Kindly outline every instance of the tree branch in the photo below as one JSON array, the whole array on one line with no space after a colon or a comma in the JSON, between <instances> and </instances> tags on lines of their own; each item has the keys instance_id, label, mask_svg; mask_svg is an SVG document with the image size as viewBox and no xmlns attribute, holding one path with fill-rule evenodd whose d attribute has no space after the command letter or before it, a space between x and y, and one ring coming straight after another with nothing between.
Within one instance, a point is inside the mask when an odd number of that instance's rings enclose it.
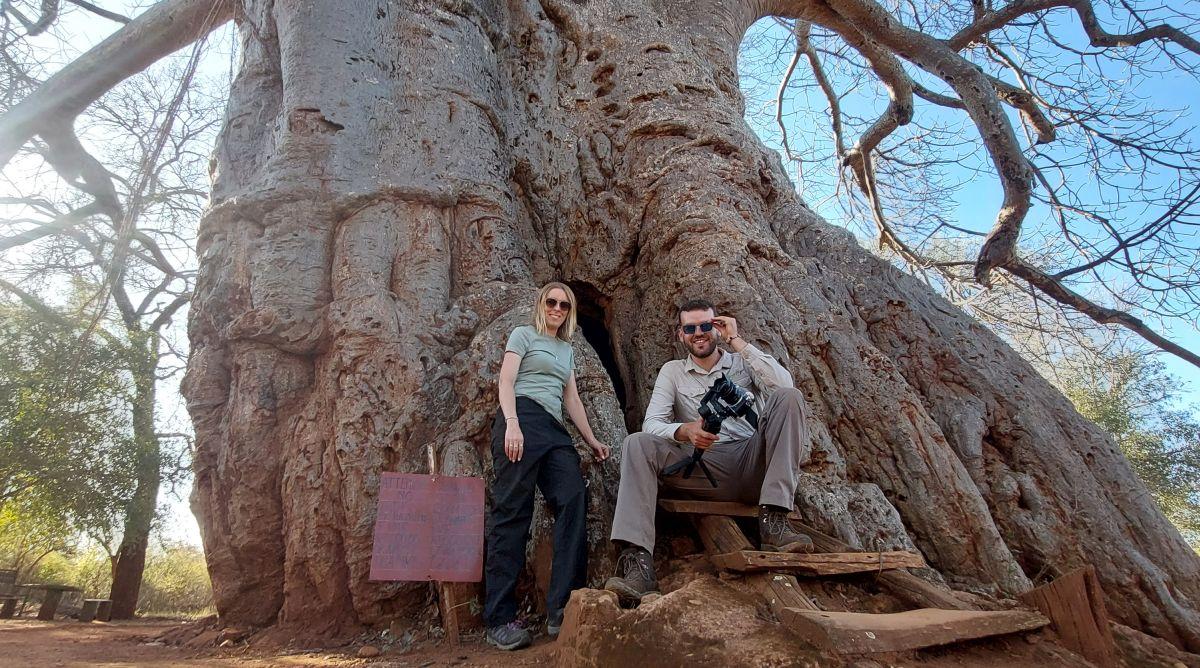
<instances>
[{"instance_id":1,"label":"tree branch","mask_svg":"<svg viewBox=\"0 0 1200 668\"><path fill-rule=\"evenodd\" d=\"M1005 270L1023 279L1059 303L1081 312L1099 324L1118 324L1132 331L1162 350L1173 354L1200 368L1200 356L1178 345L1149 328L1142 320L1124 311L1101 306L1071 290L1059 281L1021 259L1015 259L1003 265Z\"/></svg>"},{"instance_id":2,"label":"tree branch","mask_svg":"<svg viewBox=\"0 0 1200 668\"><path fill-rule=\"evenodd\" d=\"M71 123L76 116L119 82L143 70L161 58L203 37L232 17L232 2L228 0L164 0L143 13L98 45L62 69L0 118L0 167L6 165L25 142L56 124Z\"/></svg>"},{"instance_id":3,"label":"tree branch","mask_svg":"<svg viewBox=\"0 0 1200 668\"><path fill-rule=\"evenodd\" d=\"M998 10L986 12L946 41L949 48L959 51L976 42L990 32L1003 27L1016 19L1026 15L1056 8L1070 8L1075 11L1092 46L1103 47L1131 47L1153 40L1173 43L1193 53L1200 54L1200 43L1176 28L1166 24L1153 25L1134 33L1109 33L1100 25L1091 0L1018 0Z\"/></svg>"},{"instance_id":4,"label":"tree branch","mask_svg":"<svg viewBox=\"0 0 1200 668\"><path fill-rule=\"evenodd\" d=\"M72 230L81 222L91 216L100 213L100 206L95 202L91 202L46 222L40 223L35 227L13 235L0 238L0 252L49 236L66 232Z\"/></svg>"},{"instance_id":5,"label":"tree branch","mask_svg":"<svg viewBox=\"0 0 1200 668\"><path fill-rule=\"evenodd\" d=\"M126 24L130 23L131 19L125 16L104 9L85 0L67 0L68 3L75 5L92 13L115 22Z\"/></svg>"}]
</instances>

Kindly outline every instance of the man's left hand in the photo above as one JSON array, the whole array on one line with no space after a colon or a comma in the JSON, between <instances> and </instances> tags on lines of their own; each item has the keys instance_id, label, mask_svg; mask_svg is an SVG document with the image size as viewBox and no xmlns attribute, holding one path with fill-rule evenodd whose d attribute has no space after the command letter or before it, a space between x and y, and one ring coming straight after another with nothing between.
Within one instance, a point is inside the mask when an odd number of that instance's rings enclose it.
<instances>
[{"instance_id":1,"label":"man's left hand","mask_svg":"<svg viewBox=\"0 0 1200 668\"><path fill-rule=\"evenodd\" d=\"M713 319L713 324L720 334L725 342L729 342L738 336L738 326L737 322L733 317L725 316L715 316Z\"/></svg>"}]
</instances>

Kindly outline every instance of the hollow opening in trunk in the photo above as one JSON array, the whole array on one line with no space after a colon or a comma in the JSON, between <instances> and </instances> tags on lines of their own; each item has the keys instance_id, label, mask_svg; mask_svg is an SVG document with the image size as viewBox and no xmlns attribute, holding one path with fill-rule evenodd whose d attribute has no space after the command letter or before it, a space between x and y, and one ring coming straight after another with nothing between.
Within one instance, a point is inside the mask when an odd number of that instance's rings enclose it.
<instances>
[{"instance_id":1,"label":"hollow opening in trunk","mask_svg":"<svg viewBox=\"0 0 1200 668\"><path fill-rule=\"evenodd\" d=\"M625 385L615 355L611 336L607 325L606 298L590 285L585 283L571 283L570 286L575 293L578 302L576 315L578 324L585 338L597 353L604 368L611 380L618 403L623 415L627 413L627 401Z\"/></svg>"}]
</instances>

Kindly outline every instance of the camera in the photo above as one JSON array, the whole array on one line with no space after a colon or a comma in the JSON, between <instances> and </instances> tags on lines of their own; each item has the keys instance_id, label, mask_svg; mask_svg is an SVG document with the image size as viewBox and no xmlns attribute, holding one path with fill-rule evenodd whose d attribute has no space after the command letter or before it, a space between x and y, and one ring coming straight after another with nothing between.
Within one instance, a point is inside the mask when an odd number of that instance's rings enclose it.
<instances>
[{"instance_id":1,"label":"camera","mask_svg":"<svg viewBox=\"0 0 1200 668\"><path fill-rule=\"evenodd\" d=\"M712 385L701 399L698 411L703 421L703 429L712 434L719 434L724 419L731 417L745 417L752 427L757 428L757 415L753 412L754 395L741 387L723 375Z\"/></svg>"},{"instance_id":2,"label":"camera","mask_svg":"<svg viewBox=\"0 0 1200 668\"><path fill-rule=\"evenodd\" d=\"M754 395L742 388L723 375L709 388L701 399L698 411L701 417L703 430L714 435L719 434L724 419L732 417L744 417L753 428L757 429L758 423L757 414L753 411ZM691 458L682 460L664 469L660 475L668 476L683 471L683 478L688 478L698 466L714 489L718 484L708 468L702 460L703 450L695 447Z\"/></svg>"}]
</instances>

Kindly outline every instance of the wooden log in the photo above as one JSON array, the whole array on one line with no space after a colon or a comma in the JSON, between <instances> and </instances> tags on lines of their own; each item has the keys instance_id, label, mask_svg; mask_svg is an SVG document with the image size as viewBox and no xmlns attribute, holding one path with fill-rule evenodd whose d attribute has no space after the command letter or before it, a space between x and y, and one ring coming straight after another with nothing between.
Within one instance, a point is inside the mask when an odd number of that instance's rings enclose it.
<instances>
[{"instance_id":1,"label":"wooden log","mask_svg":"<svg viewBox=\"0 0 1200 668\"><path fill-rule=\"evenodd\" d=\"M835 553L801 554L744 550L715 555L710 558L717 567L738 572L751 572L769 570L783 570L810 575L832 575L924 566L924 560L919 554L905 551L896 551L877 553Z\"/></svg>"},{"instance_id":2,"label":"wooden log","mask_svg":"<svg viewBox=\"0 0 1200 668\"><path fill-rule=\"evenodd\" d=\"M1089 565L1062 576L1050 583L1018 595L1020 600L1037 608L1049 618L1063 645L1099 666L1106 668L1117 665L1116 652L1102 593L1093 567Z\"/></svg>"},{"instance_id":3,"label":"wooden log","mask_svg":"<svg viewBox=\"0 0 1200 668\"><path fill-rule=\"evenodd\" d=\"M778 617L784 607L815 610L819 609L805 593L800 583L792 575L777 573L755 573L747 577L747 585L762 596ZM730 515L707 515L694 519L701 538L710 557L720 554L753 549L752 545Z\"/></svg>"},{"instance_id":4,"label":"wooden log","mask_svg":"<svg viewBox=\"0 0 1200 668\"><path fill-rule=\"evenodd\" d=\"M803 639L818 648L845 654L905 651L975 639L1038 629L1050 621L1038 612L1019 610L993 611L974 611L923 609L891 614L878 614L843 612L826 612L786 608L781 616L783 622Z\"/></svg>"},{"instance_id":5,"label":"wooden log","mask_svg":"<svg viewBox=\"0 0 1200 668\"><path fill-rule=\"evenodd\" d=\"M696 520L697 528L706 551L711 555L754 549L752 545L733 519L727 516L710 515L701 517Z\"/></svg>"},{"instance_id":6,"label":"wooden log","mask_svg":"<svg viewBox=\"0 0 1200 668\"><path fill-rule=\"evenodd\" d=\"M766 601L768 605L775 614L782 619L782 612L784 608L817 611L821 610L813 601L804 590L804 586L791 574L767 572L748 575L746 579L750 587L758 592Z\"/></svg>"}]
</instances>

